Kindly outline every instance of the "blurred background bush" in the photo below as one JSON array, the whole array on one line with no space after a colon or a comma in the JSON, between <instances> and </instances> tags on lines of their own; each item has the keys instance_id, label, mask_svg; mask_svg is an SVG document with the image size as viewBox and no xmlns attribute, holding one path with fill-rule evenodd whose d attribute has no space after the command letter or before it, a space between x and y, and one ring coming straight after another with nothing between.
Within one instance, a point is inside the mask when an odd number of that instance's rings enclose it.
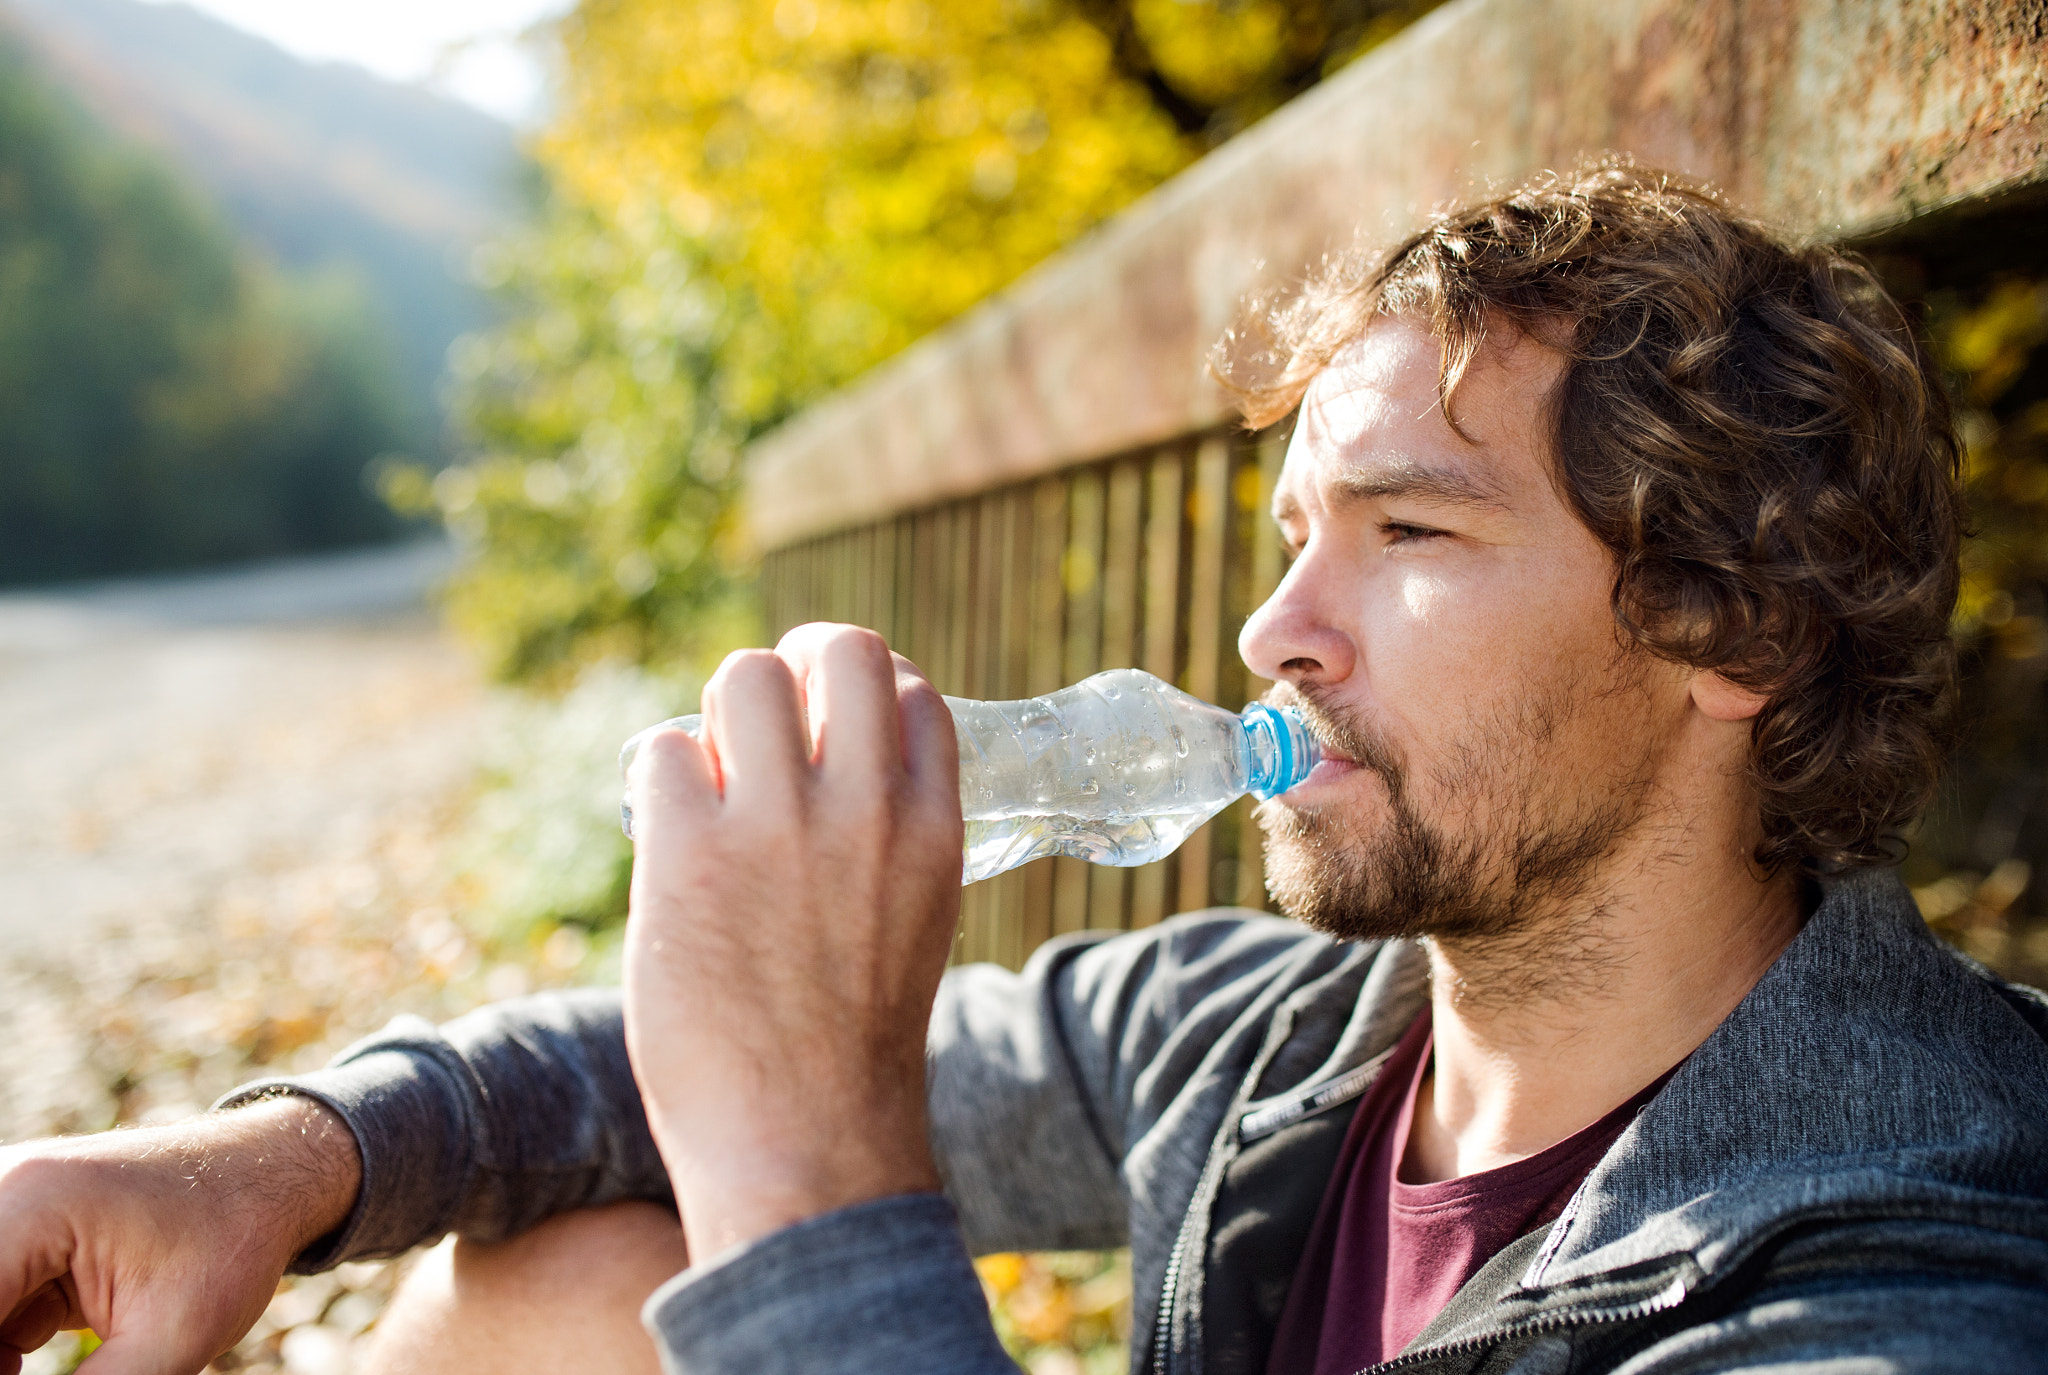
<instances>
[{"instance_id":1,"label":"blurred background bush","mask_svg":"<svg viewBox=\"0 0 2048 1375\"><path fill-rule=\"evenodd\" d=\"M457 622L500 677L559 685L584 664L612 659L694 665L749 634L746 549L734 515L737 452L750 438L978 302L1263 114L1432 9L1437 0L1018 0L958 7L906 0L589 0L560 21L559 111L536 148L553 193L541 228L479 255L480 277L503 295L508 322L462 341L451 356L463 461L437 477L420 467L390 473L385 491L402 511L440 513L469 555L450 597Z\"/></svg>"}]
</instances>

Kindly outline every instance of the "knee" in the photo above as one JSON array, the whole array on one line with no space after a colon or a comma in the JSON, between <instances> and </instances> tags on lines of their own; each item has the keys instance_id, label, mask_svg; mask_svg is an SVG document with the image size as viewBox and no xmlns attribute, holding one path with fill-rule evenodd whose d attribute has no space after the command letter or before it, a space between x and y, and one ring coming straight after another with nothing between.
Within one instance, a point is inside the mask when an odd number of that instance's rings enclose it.
<instances>
[{"instance_id":1,"label":"knee","mask_svg":"<svg viewBox=\"0 0 2048 1375\"><path fill-rule=\"evenodd\" d=\"M509 1296L522 1301L531 1296L578 1294L585 1302L632 1291L635 1304L687 1265L687 1255L676 1214L658 1205L642 1202L624 1202L557 1215L510 1239L490 1243L456 1240L448 1258L449 1278L457 1298Z\"/></svg>"},{"instance_id":2,"label":"knee","mask_svg":"<svg viewBox=\"0 0 2048 1375\"><path fill-rule=\"evenodd\" d=\"M676 1216L655 1204L623 1203L556 1216L509 1240L493 1243L450 1240L418 1258L377 1328L364 1369L371 1375L445 1375L519 1368L536 1375L557 1371L578 1375L593 1367L654 1375L658 1368L653 1346L639 1323L639 1310L654 1289L687 1266L687 1255Z\"/></svg>"}]
</instances>

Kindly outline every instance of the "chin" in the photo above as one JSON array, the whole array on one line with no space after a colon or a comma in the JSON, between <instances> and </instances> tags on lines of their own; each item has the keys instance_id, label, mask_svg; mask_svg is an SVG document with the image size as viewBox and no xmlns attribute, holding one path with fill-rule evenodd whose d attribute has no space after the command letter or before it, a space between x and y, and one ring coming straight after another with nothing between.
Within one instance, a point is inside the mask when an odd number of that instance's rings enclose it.
<instances>
[{"instance_id":1,"label":"chin","mask_svg":"<svg viewBox=\"0 0 2048 1375\"><path fill-rule=\"evenodd\" d=\"M1367 817L1352 809L1295 806L1268 802L1255 813L1267 835L1267 889L1283 912L1311 927L1339 939L1362 942L1433 937L1471 939L1501 936L1520 926L1520 905L1485 880L1487 875L1501 872L1482 845L1459 843L1421 821L1412 810L1393 802Z\"/></svg>"},{"instance_id":2,"label":"chin","mask_svg":"<svg viewBox=\"0 0 2048 1375\"><path fill-rule=\"evenodd\" d=\"M1399 843L1384 815L1376 826L1330 807L1282 803L1278 799L1262 804L1255 814L1266 834L1265 874L1268 891L1283 913L1319 931L1346 940L1387 940L1426 934L1426 915L1416 906L1417 892L1400 878Z\"/></svg>"}]
</instances>

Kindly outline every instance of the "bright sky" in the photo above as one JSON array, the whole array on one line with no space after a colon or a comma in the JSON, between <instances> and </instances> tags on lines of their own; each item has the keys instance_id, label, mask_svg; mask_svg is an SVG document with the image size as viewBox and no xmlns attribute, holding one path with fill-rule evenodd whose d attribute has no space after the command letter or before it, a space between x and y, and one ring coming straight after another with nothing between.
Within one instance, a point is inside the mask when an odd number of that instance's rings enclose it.
<instances>
[{"instance_id":1,"label":"bright sky","mask_svg":"<svg viewBox=\"0 0 2048 1375\"><path fill-rule=\"evenodd\" d=\"M514 122L531 123L544 116L544 77L538 60L517 41L524 28L572 8L573 0L183 0L218 19L266 38L304 59L352 62L393 80L422 83Z\"/></svg>"}]
</instances>

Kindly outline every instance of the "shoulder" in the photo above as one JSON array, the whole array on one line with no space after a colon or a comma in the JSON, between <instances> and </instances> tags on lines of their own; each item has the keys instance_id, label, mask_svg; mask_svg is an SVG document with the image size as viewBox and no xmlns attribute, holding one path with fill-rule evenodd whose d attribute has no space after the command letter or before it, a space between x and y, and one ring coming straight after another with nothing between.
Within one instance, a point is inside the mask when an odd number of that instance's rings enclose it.
<instances>
[{"instance_id":1,"label":"shoulder","mask_svg":"<svg viewBox=\"0 0 2048 1375\"><path fill-rule=\"evenodd\" d=\"M1753 1268L1756 1282L1714 1316L1685 1323L1638 1351L1625 1368L1640 1375L1675 1375L1735 1368L1910 1372L2035 1370L2048 1346L2048 1241L2041 1234L1924 1219L1900 1218L1806 1228L1784 1238L1767 1260Z\"/></svg>"},{"instance_id":2,"label":"shoulder","mask_svg":"<svg viewBox=\"0 0 2048 1375\"><path fill-rule=\"evenodd\" d=\"M1201 1011L1222 1015L1264 1004L1348 964L1368 962L1378 947L1339 942L1290 920L1243 909L1213 909L1174 917L1153 927L1127 932L1084 932L1055 937L1035 950L1019 975L988 965L969 965L948 973L948 991L953 998L999 1000L1021 992L1095 1010L1180 1021Z\"/></svg>"}]
</instances>

